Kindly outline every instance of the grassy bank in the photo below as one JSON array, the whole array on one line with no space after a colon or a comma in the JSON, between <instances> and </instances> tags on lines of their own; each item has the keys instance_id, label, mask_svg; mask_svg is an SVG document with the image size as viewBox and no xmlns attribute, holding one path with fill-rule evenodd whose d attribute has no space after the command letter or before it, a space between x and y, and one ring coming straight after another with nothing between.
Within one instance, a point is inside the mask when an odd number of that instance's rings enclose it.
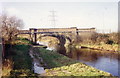
<instances>
[{"instance_id":1,"label":"grassy bank","mask_svg":"<svg viewBox=\"0 0 120 78\"><path fill-rule=\"evenodd\" d=\"M90 36L89 34L83 35L78 37L78 42L74 43L73 47L74 45L76 48L80 48L81 46L84 47L90 48L93 49L104 50L114 52L118 52L119 49L120 51L120 48L118 48L120 41L119 40L119 36L118 38L119 34L120 33L114 32L112 33L95 33Z\"/></svg>"},{"instance_id":2,"label":"grassy bank","mask_svg":"<svg viewBox=\"0 0 120 78\"><path fill-rule=\"evenodd\" d=\"M29 76L33 75L32 66L32 60L30 56L29 55L29 51L30 47L29 45L30 41L22 39L23 40L19 39L15 41L14 40L14 44L9 44L5 46L5 50L7 54L7 58L6 59L2 59L6 61L2 63L6 63L4 64L3 65L3 71L2 69L3 73L2 71L3 76Z\"/></svg>"},{"instance_id":3,"label":"grassy bank","mask_svg":"<svg viewBox=\"0 0 120 78\"><path fill-rule=\"evenodd\" d=\"M119 49L118 44L111 44L113 45L105 44L98 44L100 45L96 44L76 44L72 45L75 46L77 48L84 47L98 50L104 50L114 52L118 52Z\"/></svg>"},{"instance_id":4,"label":"grassy bank","mask_svg":"<svg viewBox=\"0 0 120 78\"><path fill-rule=\"evenodd\" d=\"M46 76L110 76L110 74L106 72L101 71L85 64L79 62L69 58L56 52L50 51L43 48L37 48L33 51L39 52L40 57L42 57L44 61L47 65L45 70L46 72Z\"/></svg>"},{"instance_id":5,"label":"grassy bank","mask_svg":"<svg viewBox=\"0 0 120 78\"><path fill-rule=\"evenodd\" d=\"M13 75L23 76L27 76L32 74L34 72L31 71L32 67L32 60L30 56L29 57L29 52L30 46L26 45L13 45L12 47L12 51L14 54L12 56L14 64L13 70L11 71L11 75L15 76Z\"/></svg>"},{"instance_id":6,"label":"grassy bank","mask_svg":"<svg viewBox=\"0 0 120 78\"><path fill-rule=\"evenodd\" d=\"M10 66L9 68L4 68L3 70L3 74L6 73L11 73L7 75L7 74L3 76L29 76L33 75L32 66L32 60L30 56L29 57L29 52L30 46L28 45L12 45L11 51L8 52L11 52L11 55L8 56L12 59L10 60L9 58L8 62L8 66ZM11 64L9 63L12 63L12 68L11 65Z\"/></svg>"}]
</instances>

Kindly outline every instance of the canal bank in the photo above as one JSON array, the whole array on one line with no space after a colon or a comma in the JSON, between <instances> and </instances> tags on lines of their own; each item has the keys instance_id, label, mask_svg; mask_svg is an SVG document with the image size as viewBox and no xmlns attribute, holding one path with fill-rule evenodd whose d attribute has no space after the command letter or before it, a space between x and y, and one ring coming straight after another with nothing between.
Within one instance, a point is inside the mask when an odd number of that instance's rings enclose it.
<instances>
[{"instance_id":1,"label":"canal bank","mask_svg":"<svg viewBox=\"0 0 120 78\"><path fill-rule=\"evenodd\" d=\"M36 57L41 57L43 60L43 64L46 74L45 72L45 76L111 76L111 74L97 69L87 65L75 60L69 58L65 56L54 51L47 50L44 48L42 48L34 47L34 51L38 53L36 54L38 54L40 55Z\"/></svg>"},{"instance_id":2,"label":"canal bank","mask_svg":"<svg viewBox=\"0 0 120 78\"><path fill-rule=\"evenodd\" d=\"M93 49L85 47L77 46L76 48L76 45L72 44L73 45L69 45L69 47L66 47L64 44L65 49L64 50L60 48L59 49L57 48L58 49L57 52L66 56L74 60L78 60L76 61L81 62L85 64L93 67L100 70L111 73L113 76L118 76L118 52L113 52L104 50L104 51L96 49ZM50 49L51 51L55 49ZM116 56L111 56L111 55L115 55ZM77 49L78 51L74 50ZM80 49L82 51L79 51ZM54 45L53 47L55 48ZM49 47L48 45L47 47Z\"/></svg>"},{"instance_id":3,"label":"canal bank","mask_svg":"<svg viewBox=\"0 0 120 78\"><path fill-rule=\"evenodd\" d=\"M95 50L107 51L112 52L118 52L119 54L119 45L117 44L111 44L113 45L107 44L98 44L100 45L96 44L73 44L74 47L79 49L80 48L87 48Z\"/></svg>"}]
</instances>

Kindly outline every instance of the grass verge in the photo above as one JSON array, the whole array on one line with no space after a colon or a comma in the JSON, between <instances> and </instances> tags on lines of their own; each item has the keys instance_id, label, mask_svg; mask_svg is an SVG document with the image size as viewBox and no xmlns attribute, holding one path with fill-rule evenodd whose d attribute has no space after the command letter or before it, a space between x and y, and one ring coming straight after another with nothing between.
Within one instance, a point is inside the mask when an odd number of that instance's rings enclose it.
<instances>
[{"instance_id":1,"label":"grass verge","mask_svg":"<svg viewBox=\"0 0 120 78\"><path fill-rule=\"evenodd\" d=\"M32 43L31 42L25 39L17 39L19 40L15 40L13 43L15 44L9 44L5 46L5 50L7 54L7 57L8 63L6 62L4 62L8 64L8 66L4 66L6 65L4 63L2 72L3 77L8 76L35 76L35 74L33 74L32 67L32 60L30 56L29 57L29 52L30 46L28 46ZM9 58L11 58L10 62L9 59ZM9 65L9 70L8 68ZM7 71L8 70L10 71Z\"/></svg>"},{"instance_id":2,"label":"grass verge","mask_svg":"<svg viewBox=\"0 0 120 78\"><path fill-rule=\"evenodd\" d=\"M12 56L14 64L13 70L11 71L11 75L14 76L28 76L33 74L31 73L33 73L31 69L32 69L32 60L30 56L29 57L29 52L30 46L28 45L13 45L12 48L13 55Z\"/></svg>"}]
</instances>

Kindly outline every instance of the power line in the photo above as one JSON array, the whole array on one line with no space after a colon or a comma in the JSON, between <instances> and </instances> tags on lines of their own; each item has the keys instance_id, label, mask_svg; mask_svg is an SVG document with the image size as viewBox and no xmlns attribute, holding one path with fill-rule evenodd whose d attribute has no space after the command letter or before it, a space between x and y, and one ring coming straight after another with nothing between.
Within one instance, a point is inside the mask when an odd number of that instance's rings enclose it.
<instances>
[{"instance_id":1,"label":"power line","mask_svg":"<svg viewBox=\"0 0 120 78\"><path fill-rule=\"evenodd\" d=\"M57 12L53 10L49 12L53 13L50 15L52 18L52 20L51 20L53 24L54 29L56 25L56 21L55 16L56 18L55 12Z\"/></svg>"}]
</instances>

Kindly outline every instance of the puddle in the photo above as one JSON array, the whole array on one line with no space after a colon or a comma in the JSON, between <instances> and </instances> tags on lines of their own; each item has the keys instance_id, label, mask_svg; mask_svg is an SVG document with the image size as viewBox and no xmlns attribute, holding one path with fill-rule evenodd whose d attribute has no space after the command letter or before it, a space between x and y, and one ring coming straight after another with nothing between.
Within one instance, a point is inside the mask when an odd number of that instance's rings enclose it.
<instances>
[{"instance_id":1,"label":"puddle","mask_svg":"<svg viewBox=\"0 0 120 78\"><path fill-rule=\"evenodd\" d=\"M34 54L32 50L30 50L29 54L33 60L33 67L34 73L39 74L44 74L45 72L44 67L42 67L41 63L40 65L40 60L42 59L37 59L35 56L35 52Z\"/></svg>"},{"instance_id":2,"label":"puddle","mask_svg":"<svg viewBox=\"0 0 120 78\"><path fill-rule=\"evenodd\" d=\"M43 67L39 66L40 65L36 62L34 62L34 73L41 74L45 73L45 71Z\"/></svg>"}]
</instances>

